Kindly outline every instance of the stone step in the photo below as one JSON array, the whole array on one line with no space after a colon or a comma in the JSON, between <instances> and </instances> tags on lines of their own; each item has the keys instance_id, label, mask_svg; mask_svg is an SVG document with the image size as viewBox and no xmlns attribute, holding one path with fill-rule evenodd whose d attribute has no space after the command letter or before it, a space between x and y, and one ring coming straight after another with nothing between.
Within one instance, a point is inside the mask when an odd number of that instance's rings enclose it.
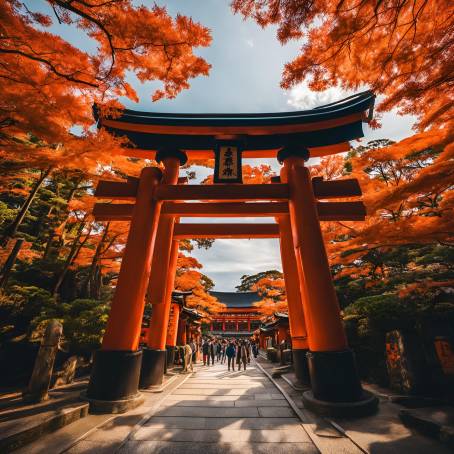
<instances>
[{"instance_id":1,"label":"stone step","mask_svg":"<svg viewBox=\"0 0 454 454\"><path fill-rule=\"evenodd\" d=\"M28 411L24 414L18 415L16 419L11 419L0 421L0 452L10 452L36 440L45 434L51 433L81 418L87 416L88 412L88 403L76 401L70 403L66 402L59 406L46 411L40 411L36 413Z\"/></svg>"},{"instance_id":2,"label":"stone step","mask_svg":"<svg viewBox=\"0 0 454 454\"><path fill-rule=\"evenodd\" d=\"M454 408L445 406L446 407L430 407L415 409L404 409L399 412L399 416L400 418L406 426L411 428L426 436L437 439L451 448L454 449Z\"/></svg>"}]
</instances>

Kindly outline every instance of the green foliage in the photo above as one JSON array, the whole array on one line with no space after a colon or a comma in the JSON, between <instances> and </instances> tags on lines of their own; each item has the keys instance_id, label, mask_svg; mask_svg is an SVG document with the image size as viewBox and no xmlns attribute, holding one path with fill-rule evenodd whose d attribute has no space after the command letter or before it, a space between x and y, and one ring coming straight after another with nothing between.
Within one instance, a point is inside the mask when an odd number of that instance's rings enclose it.
<instances>
[{"instance_id":1,"label":"green foliage","mask_svg":"<svg viewBox=\"0 0 454 454\"><path fill-rule=\"evenodd\" d=\"M11 223L15 216L17 210L14 209L9 206L5 202L1 201L0 202L0 226L3 226L2 227Z\"/></svg>"},{"instance_id":2,"label":"green foliage","mask_svg":"<svg viewBox=\"0 0 454 454\"><path fill-rule=\"evenodd\" d=\"M414 325L417 308L415 302L401 299L396 294L382 294L373 296L361 297L345 308L344 312L347 317L356 316L358 320L366 319L370 329L376 329L384 331L388 331L394 329L402 328L409 325Z\"/></svg>"},{"instance_id":3,"label":"green foliage","mask_svg":"<svg viewBox=\"0 0 454 454\"><path fill-rule=\"evenodd\" d=\"M205 291L209 291L214 288L215 284L212 280L211 278L202 273L201 276L201 282L205 290Z\"/></svg>"},{"instance_id":4,"label":"green foliage","mask_svg":"<svg viewBox=\"0 0 454 454\"><path fill-rule=\"evenodd\" d=\"M37 317L32 322L35 337L39 336L44 328L51 319L58 319L63 325L63 332L65 347L73 352L83 353L87 353L101 346L102 337L104 333L108 318L110 307L108 303L96 300L88 299L77 299L71 302L48 307Z\"/></svg>"},{"instance_id":5,"label":"green foliage","mask_svg":"<svg viewBox=\"0 0 454 454\"><path fill-rule=\"evenodd\" d=\"M1 328L0 340L4 341L23 335L30 337L32 333L31 326L32 320L40 315L44 311L57 306L50 292L35 286L22 286L14 285L8 289L8 293L2 293L0 299L0 324Z\"/></svg>"}]
</instances>

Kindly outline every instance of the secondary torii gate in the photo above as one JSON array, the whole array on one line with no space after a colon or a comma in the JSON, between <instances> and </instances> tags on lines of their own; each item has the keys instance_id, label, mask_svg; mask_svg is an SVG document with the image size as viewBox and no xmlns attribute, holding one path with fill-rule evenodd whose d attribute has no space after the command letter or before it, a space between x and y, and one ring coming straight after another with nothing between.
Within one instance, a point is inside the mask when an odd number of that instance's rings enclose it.
<instances>
[{"instance_id":1,"label":"secondary torii gate","mask_svg":"<svg viewBox=\"0 0 454 454\"><path fill-rule=\"evenodd\" d=\"M97 203L94 209L95 219L131 221L131 226L102 347L96 354L87 395L97 411L121 411L140 402L139 386L146 387L161 383L164 371L166 339L178 251L178 240L185 238L279 238L287 296L295 369L299 379L311 384L312 390L303 394L307 406L323 413L365 413L376 408L376 399L361 389L353 353L348 348L321 232L319 221L340 220L364 220L366 212L362 201L327 201L336 198L361 196L357 180L324 181L311 176L303 163L311 157L323 156L349 150L349 140L363 136L362 124L372 118L374 94L365 92L332 104L307 111L266 114L157 114L127 110L117 119L98 119L98 125L118 135L126 135L138 147L126 150L127 155L156 159L164 168L145 167L138 179L130 178L125 183L101 181L94 195L102 199L132 201L128 203ZM241 182L241 157L276 157L283 166L280 175L270 184L231 184ZM216 155L215 182L228 181L212 185L187 185L178 176L180 166L189 158L212 158ZM274 217L275 223L251 224L210 224L178 223L182 217L252 217ZM146 350L138 350L143 311L146 297L153 307Z\"/></svg>"}]
</instances>

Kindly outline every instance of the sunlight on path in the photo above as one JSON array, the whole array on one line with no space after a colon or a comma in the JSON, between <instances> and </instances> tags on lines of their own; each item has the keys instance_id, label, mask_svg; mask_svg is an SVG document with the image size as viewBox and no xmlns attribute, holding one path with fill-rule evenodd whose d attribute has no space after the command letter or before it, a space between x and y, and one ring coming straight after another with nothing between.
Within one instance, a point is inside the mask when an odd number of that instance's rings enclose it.
<instances>
[{"instance_id":1,"label":"sunlight on path","mask_svg":"<svg viewBox=\"0 0 454 454\"><path fill-rule=\"evenodd\" d=\"M226 364L213 366L197 366L195 373L169 396L164 401L156 413L137 430L123 446L120 452L124 453L141 452L189 454L196 453L210 454L215 453L239 453L243 454L262 453L314 453L318 452L301 426L300 422L282 395L258 368L251 364L246 372L228 372Z\"/></svg>"}]
</instances>

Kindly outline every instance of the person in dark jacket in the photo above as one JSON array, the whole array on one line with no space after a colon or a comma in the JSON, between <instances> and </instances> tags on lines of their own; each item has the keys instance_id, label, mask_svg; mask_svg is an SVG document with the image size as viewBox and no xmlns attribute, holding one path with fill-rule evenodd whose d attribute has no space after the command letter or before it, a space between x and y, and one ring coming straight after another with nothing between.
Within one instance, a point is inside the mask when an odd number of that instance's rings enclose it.
<instances>
[{"instance_id":1,"label":"person in dark jacket","mask_svg":"<svg viewBox=\"0 0 454 454\"><path fill-rule=\"evenodd\" d=\"M219 362L221 360L222 346L220 341L218 340L216 343L216 361Z\"/></svg>"},{"instance_id":2,"label":"person in dark jacket","mask_svg":"<svg viewBox=\"0 0 454 454\"><path fill-rule=\"evenodd\" d=\"M210 358L209 354L209 350L210 348L209 343L207 339L205 339L202 345L203 363L205 365L209 364L209 358Z\"/></svg>"},{"instance_id":3,"label":"person in dark jacket","mask_svg":"<svg viewBox=\"0 0 454 454\"><path fill-rule=\"evenodd\" d=\"M212 340L210 342L210 348L209 353L211 358L211 362L213 366L214 365L215 355L215 342L216 341Z\"/></svg>"},{"instance_id":4,"label":"person in dark jacket","mask_svg":"<svg viewBox=\"0 0 454 454\"><path fill-rule=\"evenodd\" d=\"M234 368L235 362L235 357L236 353L235 344L234 346L233 342L230 342L226 349L226 354L228 361L228 369L230 372L230 368L232 365L232 370L235 371L235 366Z\"/></svg>"},{"instance_id":5,"label":"person in dark jacket","mask_svg":"<svg viewBox=\"0 0 454 454\"><path fill-rule=\"evenodd\" d=\"M228 344L227 343L225 340L223 340L221 346L221 364L224 364L226 360L226 349Z\"/></svg>"},{"instance_id":6,"label":"person in dark jacket","mask_svg":"<svg viewBox=\"0 0 454 454\"><path fill-rule=\"evenodd\" d=\"M242 363L244 367L244 370L246 370L247 358L247 351L246 346L244 341L241 341L239 345L238 346L236 358L236 362L238 366L238 369L240 372L241 368Z\"/></svg>"}]
</instances>

